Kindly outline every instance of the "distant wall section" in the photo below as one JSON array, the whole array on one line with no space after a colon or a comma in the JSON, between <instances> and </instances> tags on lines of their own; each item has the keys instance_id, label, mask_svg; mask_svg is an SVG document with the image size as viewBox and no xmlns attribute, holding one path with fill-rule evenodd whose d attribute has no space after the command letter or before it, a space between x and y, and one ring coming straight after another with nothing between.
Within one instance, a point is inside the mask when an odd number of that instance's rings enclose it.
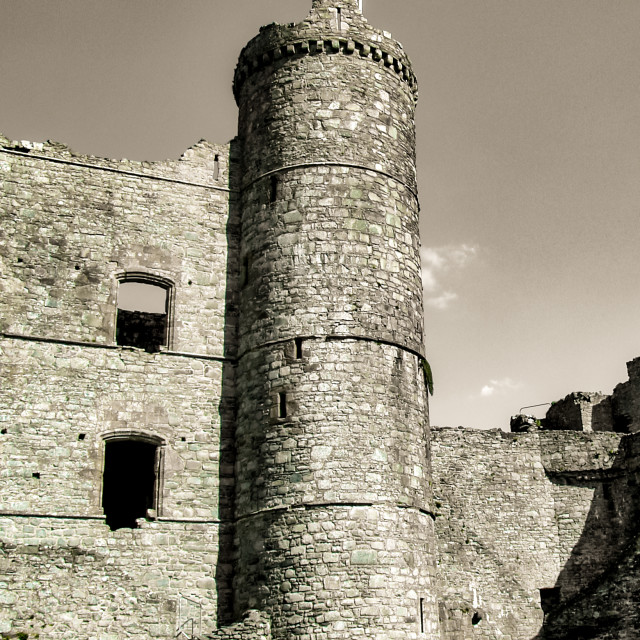
<instances>
[{"instance_id":1,"label":"distant wall section","mask_svg":"<svg viewBox=\"0 0 640 640\"><path fill-rule=\"evenodd\" d=\"M544 616L542 605L559 604L584 588L607 569L633 537L633 489L628 485L627 458L622 434L561 431L509 434L498 431L447 429L433 429L432 455L441 595L440 612L444 639L455 640L480 637L493 639L501 634L533 638L542 627Z\"/></svg>"}]
</instances>

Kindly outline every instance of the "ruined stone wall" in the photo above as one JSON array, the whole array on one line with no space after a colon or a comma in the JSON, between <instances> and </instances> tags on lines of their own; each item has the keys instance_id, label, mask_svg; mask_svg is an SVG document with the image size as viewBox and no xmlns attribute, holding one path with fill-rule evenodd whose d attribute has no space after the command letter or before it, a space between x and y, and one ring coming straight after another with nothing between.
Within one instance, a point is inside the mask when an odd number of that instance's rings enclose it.
<instances>
[{"instance_id":1,"label":"ruined stone wall","mask_svg":"<svg viewBox=\"0 0 640 640\"><path fill-rule=\"evenodd\" d=\"M640 626L640 610L637 605L640 600L640 528L637 523L640 512L640 438L638 434L624 438L618 457L622 453L619 463L624 465L625 475L616 482L626 501L627 522L617 520L628 536L618 547L618 554L604 573L588 583L586 588L548 616L539 640L561 640L567 638L598 640L636 640ZM588 553L596 555L616 542L616 538L597 539L597 521L593 527L585 529L585 537L593 540L590 549L584 549L581 540L576 544L577 560L588 563ZM596 504L590 518L601 521L610 514L603 513Z\"/></svg>"},{"instance_id":2,"label":"ruined stone wall","mask_svg":"<svg viewBox=\"0 0 640 640\"><path fill-rule=\"evenodd\" d=\"M433 429L432 462L436 508L436 532L438 543L439 578L444 639L459 640L476 637L494 639L500 633L517 638L532 638L542 623L542 612L539 608L539 588L554 585L559 569L554 551L558 546L552 493L541 462L539 441L536 436L514 436L495 430Z\"/></svg>"},{"instance_id":3,"label":"ruined stone wall","mask_svg":"<svg viewBox=\"0 0 640 640\"><path fill-rule=\"evenodd\" d=\"M115 344L116 308L119 277L140 272L165 278L173 284L170 350L222 356L224 348L233 349L232 335L225 328L230 306L228 277L236 272L234 251L233 197L230 187L230 148L202 142L186 152L182 159L174 162L141 163L77 156L61 145L12 143L0 136L0 258L3 266L0 281L0 332L108 345Z\"/></svg>"},{"instance_id":4,"label":"ruined stone wall","mask_svg":"<svg viewBox=\"0 0 640 640\"><path fill-rule=\"evenodd\" d=\"M640 432L640 358L637 358L627 363L627 367L629 380L616 386L611 399L614 423L616 430L624 432L635 433Z\"/></svg>"},{"instance_id":5,"label":"ruined stone wall","mask_svg":"<svg viewBox=\"0 0 640 640\"><path fill-rule=\"evenodd\" d=\"M230 147L199 143L176 162L137 163L80 156L57 144L12 143L0 137L0 459L0 633L23 632L57 640L94 637L103 640L175 637L186 600L198 602L204 631L228 619L231 581L235 396L234 374L237 272L237 241ZM122 439L150 441L158 448L153 507L134 529L111 530L105 522L102 499L106 443ZM170 284L170 342L160 353L115 345L118 282L130 273L154 276Z\"/></svg>"},{"instance_id":6,"label":"ruined stone wall","mask_svg":"<svg viewBox=\"0 0 640 640\"><path fill-rule=\"evenodd\" d=\"M631 539L636 525L633 515L638 492L629 488L628 459L624 434L557 433L541 432L540 439L542 462L548 479L551 483L556 515L558 538L557 554L560 572L554 586L558 588L561 600L566 600L586 587L613 562Z\"/></svg>"},{"instance_id":7,"label":"ruined stone wall","mask_svg":"<svg viewBox=\"0 0 640 640\"><path fill-rule=\"evenodd\" d=\"M2 406L0 444L3 461L0 508L2 512L75 516L98 516L102 514L101 498L104 439L114 435L147 434L161 440L164 452L163 471L164 494L161 498L160 516L171 518L218 519L220 474L232 475L232 468L220 469L221 451L233 445L222 441L222 433L229 432L234 398L228 394L229 375L226 370L223 392L223 363L122 349L95 348L3 338L0 342L1 374L0 402Z\"/></svg>"},{"instance_id":8,"label":"ruined stone wall","mask_svg":"<svg viewBox=\"0 0 640 640\"><path fill-rule=\"evenodd\" d=\"M67 640L71 638L95 638L102 640L174 638L179 621L179 610L185 596L202 603L202 627L215 628L218 599L216 584L216 570L219 533L217 526L185 522L142 522L140 528L112 531L100 520L86 518L13 516L0 516L0 633L23 633L49 640Z\"/></svg>"},{"instance_id":9,"label":"ruined stone wall","mask_svg":"<svg viewBox=\"0 0 640 640\"><path fill-rule=\"evenodd\" d=\"M533 638L543 625L543 612L540 605L540 589L554 589L559 602L569 598L608 568L632 537L633 517L626 479L626 455L619 452L622 435L613 433L539 432L523 434L456 429L437 429L433 431L432 460L437 517L436 528L438 542L441 612L444 638L458 640L477 637L494 638L502 634L520 638Z\"/></svg>"},{"instance_id":10,"label":"ruined stone wall","mask_svg":"<svg viewBox=\"0 0 640 640\"><path fill-rule=\"evenodd\" d=\"M561 400L552 404L543 422L545 430L570 430L590 432L595 431L615 431L612 412L611 397L598 392L594 393L573 392Z\"/></svg>"},{"instance_id":11,"label":"ruined stone wall","mask_svg":"<svg viewBox=\"0 0 640 640\"><path fill-rule=\"evenodd\" d=\"M201 601L207 629L216 625L219 591L223 600L231 569L230 546L220 536L221 521L230 516L233 481L233 397L225 397L228 375L224 363L123 349L94 348L5 338L0 341L2 364L0 453L3 463L0 499L0 538L9 564L3 567L2 591L5 621L11 621L13 630L24 630L31 615L48 638L66 638L71 630L89 635L105 628L110 632L101 638L119 638L125 631L133 637L173 637L177 621L176 603L182 595ZM105 437L156 437L162 440L156 521L142 524L141 529L111 531L104 521L101 499Z\"/></svg>"}]
</instances>

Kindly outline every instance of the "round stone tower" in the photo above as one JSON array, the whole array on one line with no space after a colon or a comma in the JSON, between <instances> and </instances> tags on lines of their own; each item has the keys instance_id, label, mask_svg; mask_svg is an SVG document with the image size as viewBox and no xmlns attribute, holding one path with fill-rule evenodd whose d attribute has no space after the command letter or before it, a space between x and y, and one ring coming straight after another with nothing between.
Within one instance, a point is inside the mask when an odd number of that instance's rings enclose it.
<instances>
[{"instance_id":1,"label":"round stone tower","mask_svg":"<svg viewBox=\"0 0 640 640\"><path fill-rule=\"evenodd\" d=\"M428 408L423 367L423 325L416 186L414 112L418 86L403 48L386 33L373 29L362 16L358 0L313 0L312 12L300 25L268 25L242 50L233 87L239 107L239 140L243 161L241 173L241 314L239 336L236 507L238 556L235 581L235 613L261 608L271 615L274 639L333 640L359 637L378 640L436 638L435 563L430 481Z\"/></svg>"}]
</instances>

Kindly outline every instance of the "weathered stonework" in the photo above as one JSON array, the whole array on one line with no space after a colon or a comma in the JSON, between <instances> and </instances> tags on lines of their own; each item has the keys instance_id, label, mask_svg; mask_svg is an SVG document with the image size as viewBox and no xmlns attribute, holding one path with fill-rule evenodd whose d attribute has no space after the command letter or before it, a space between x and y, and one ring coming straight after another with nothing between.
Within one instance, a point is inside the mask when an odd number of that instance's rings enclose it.
<instances>
[{"instance_id":1,"label":"weathered stonework","mask_svg":"<svg viewBox=\"0 0 640 640\"><path fill-rule=\"evenodd\" d=\"M514 638L534 638L543 623L543 612L540 607L541 590L556 589L557 605L570 601L616 564L628 545L637 537L637 507L639 499L635 469L639 461L625 435L617 433L586 434L564 431L509 434L499 431L475 431L460 429L435 429L433 441L433 460L441 597L445 613L447 638L485 637L491 639L507 633ZM475 628L471 622L476 613L482 617Z\"/></svg>"},{"instance_id":2,"label":"weathered stonework","mask_svg":"<svg viewBox=\"0 0 640 640\"><path fill-rule=\"evenodd\" d=\"M313 0L311 13L301 24L267 26L242 50L233 88L239 108L238 137L227 146L200 141L176 161L143 163L78 156L60 143L0 142L0 637L94 640L198 638L221 640L510 640L639 638L640 358L629 363L629 379L611 394L573 393L554 405L543 421L519 415L511 432L429 428L428 405L429 368L424 358L413 113L417 97L416 78L401 44L366 23L356 0ZM155 284L166 298L164 313L118 309L122 283ZM126 478L131 458L111 459L120 444L146 453L147 493ZM138 492L145 501L132 518L110 516L113 494L124 502ZM111 476L124 477L113 490Z\"/></svg>"}]
</instances>

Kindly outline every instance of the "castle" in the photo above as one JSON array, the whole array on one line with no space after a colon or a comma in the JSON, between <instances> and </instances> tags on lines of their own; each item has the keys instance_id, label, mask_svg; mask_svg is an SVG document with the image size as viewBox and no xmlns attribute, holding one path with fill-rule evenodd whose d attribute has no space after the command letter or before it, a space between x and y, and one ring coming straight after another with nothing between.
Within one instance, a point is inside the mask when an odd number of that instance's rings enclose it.
<instances>
[{"instance_id":1,"label":"castle","mask_svg":"<svg viewBox=\"0 0 640 640\"><path fill-rule=\"evenodd\" d=\"M311 14L300 24L266 26L242 51L233 82L239 114L238 137L226 146L200 141L175 162L137 163L76 155L62 144L14 142L0 136L0 376L0 637L51 640L210 638L232 640L640 639L640 512L640 359L629 363L629 379L610 395L573 393L552 407L543 422L517 418L510 432L428 427L430 371L424 352L413 115L418 85L403 46L365 21L358 0L313 0ZM135 301L142 296L158 300L153 311Z\"/></svg>"}]
</instances>

